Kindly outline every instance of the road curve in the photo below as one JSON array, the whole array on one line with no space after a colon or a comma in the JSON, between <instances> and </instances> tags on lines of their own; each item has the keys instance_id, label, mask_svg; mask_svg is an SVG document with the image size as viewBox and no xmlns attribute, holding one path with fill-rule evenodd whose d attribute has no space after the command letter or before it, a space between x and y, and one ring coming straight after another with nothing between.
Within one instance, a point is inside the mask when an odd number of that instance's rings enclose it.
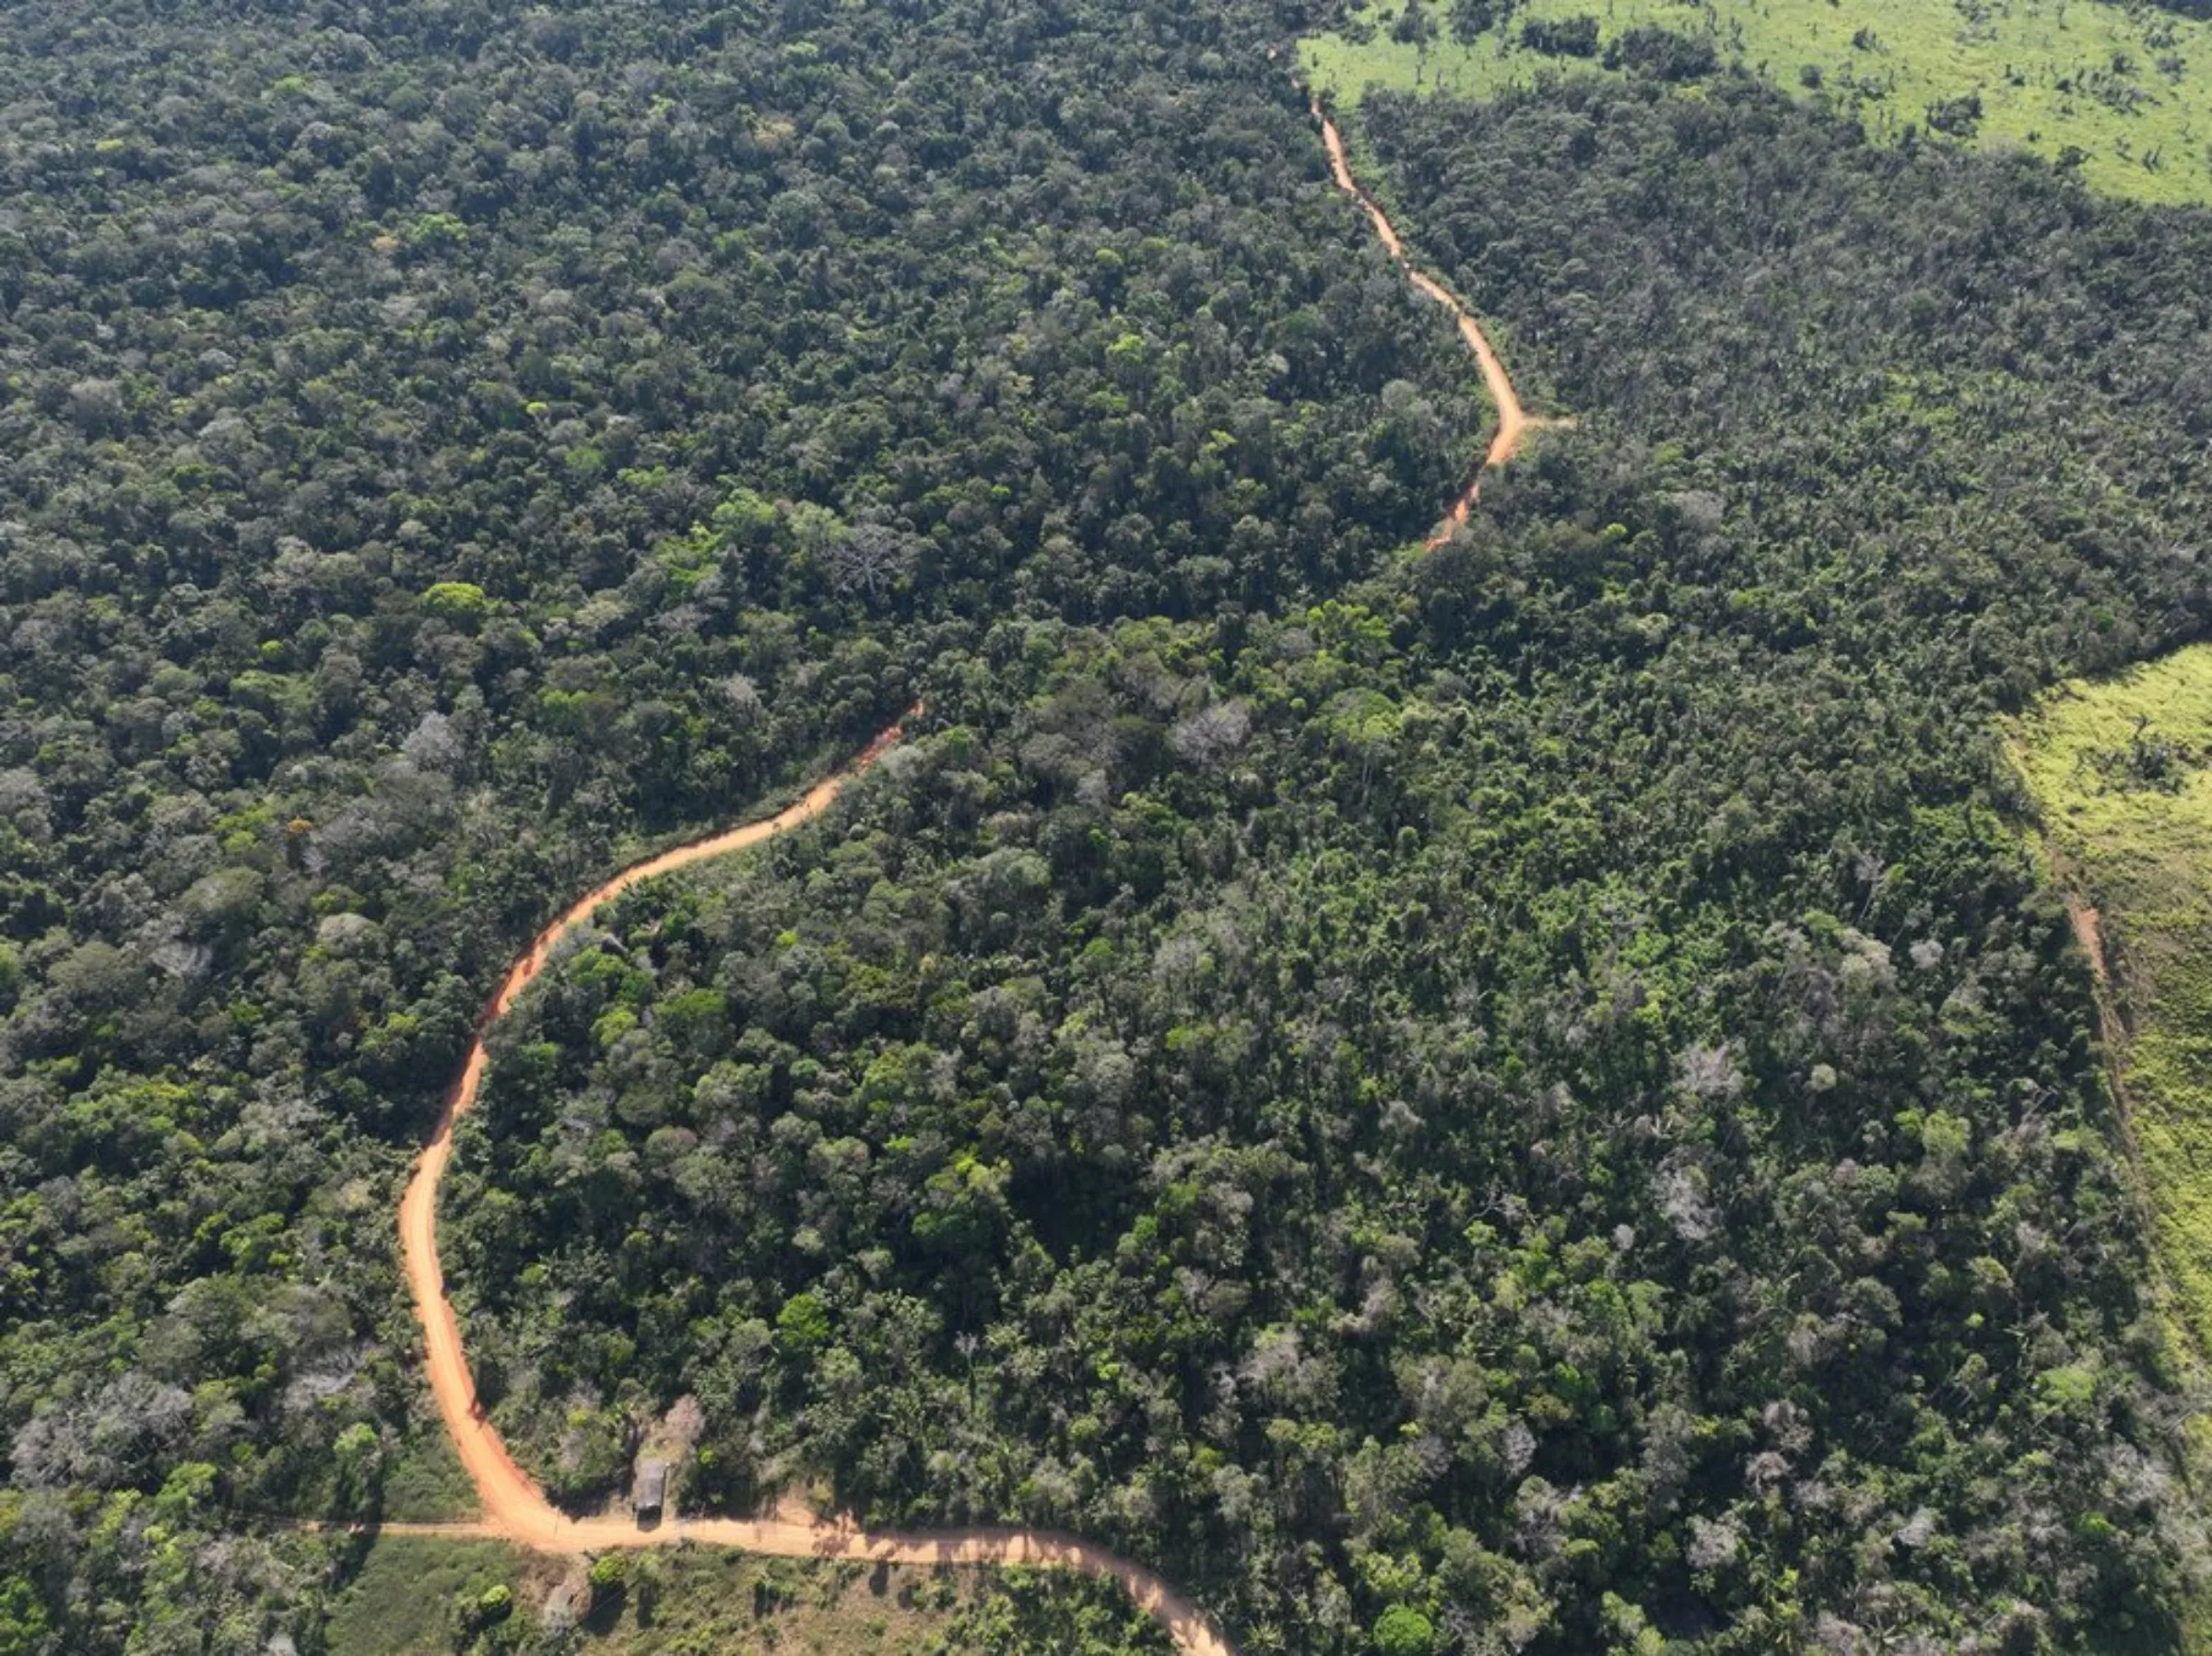
<instances>
[{"instance_id":1,"label":"road curve","mask_svg":"<svg viewBox=\"0 0 2212 1656\"><path fill-rule=\"evenodd\" d=\"M1120 1583L1140 1608L1161 1623L1184 1656L1234 1656L1230 1647L1196 1609L1155 1572L1077 1536L1019 1528L980 1526L928 1531L870 1531L846 1522L789 1518L677 1520L648 1531L616 1518L572 1519L557 1509L514 1459L479 1405L453 1307L445 1290L436 1236L438 1193L452 1155L454 1122L475 1104L488 1066L487 1036L545 968L556 945L603 906L642 882L759 844L824 813L848 784L900 738L903 725L894 723L843 769L816 785L803 799L776 815L669 850L627 868L575 901L545 927L511 968L489 1004L399 1203L398 1218L405 1272L426 1342L427 1373L442 1421L482 1505L483 1518L472 1523L384 1526L392 1532L500 1539L545 1553L571 1554L698 1544L780 1556L848 1559L899 1565L1019 1565L1063 1568ZM1339 130L1316 100L1312 102L1336 184L1366 210L1382 242L1418 290L1450 311L1480 368L1499 421L1483 469L1505 464L1535 426L1474 314L1441 284L1413 264L1385 213L1356 182ZM1432 546L1466 521L1479 495L1480 475L1453 504Z\"/></svg>"},{"instance_id":2,"label":"road curve","mask_svg":"<svg viewBox=\"0 0 2212 1656\"><path fill-rule=\"evenodd\" d=\"M774 816L661 852L618 874L571 904L541 931L510 969L489 1004L400 1203L398 1216L405 1274L426 1339L428 1379L445 1427L477 1492L484 1515L477 1523L387 1527L396 1532L503 1539L544 1553L570 1554L700 1543L779 1556L851 1559L904 1565L1012 1564L1065 1568L1119 1582L1141 1608L1161 1622L1185 1656L1232 1656L1230 1647L1194 1606L1153 1571L1077 1537L1015 1528L977 1527L920 1532L865 1530L850 1524L783 1518L678 1520L649 1531L614 1518L571 1519L554 1507L514 1459L479 1404L438 1252L436 1225L440 1184L452 1157L454 1124L477 1101L488 1064L487 1036L545 968L558 944L603 906L642 882L756 845L823 814L851 781L900 738L903 725L894 723L845 769L816 785L802 800Z\"/></svg>"},{"instance_id":3,"label":"road curve","mask_svg":"<svg viewBox=\"0 0 2212 1656\"><path fill-rule=\"evenodd\" d=\"M1413 264L1396 230L1378 203L1356 181L1339 129L1315 96L1310 107L1320 126L1336 185L1363 208L1374 227L1378 239L1418 290L1450 312L1477 361L1498 416L1498 428L1486 453L1483 470L1503 465L1516 454L1529 431L1542 422L1527 415L1502 364L1473 312L1444 286ZM1447 538L1452 529L1465 523L1480 495L1480 473L1453 502L1442 529L1427 543L1433 547Z\"/></svg>"}]
</instances>

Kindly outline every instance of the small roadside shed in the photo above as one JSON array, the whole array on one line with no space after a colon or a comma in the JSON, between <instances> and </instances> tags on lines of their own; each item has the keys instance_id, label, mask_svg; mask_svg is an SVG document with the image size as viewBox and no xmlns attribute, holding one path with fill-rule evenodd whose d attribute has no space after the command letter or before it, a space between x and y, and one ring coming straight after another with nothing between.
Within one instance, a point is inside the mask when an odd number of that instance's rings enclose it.
<instances>
[{"instance_id":1,"label":"small roadside shed","mask_svg":"<svg viewBox=\"0 0 2212 1656\"><path fill-rule=\"evenodd\" d=\"M648 1458L638 1462L633 1479L632 1500L633 1514L640 1521L657 1517L662 1513L665 1500L668 1468L666 1461Z\"/></svg>"}]
</instances>

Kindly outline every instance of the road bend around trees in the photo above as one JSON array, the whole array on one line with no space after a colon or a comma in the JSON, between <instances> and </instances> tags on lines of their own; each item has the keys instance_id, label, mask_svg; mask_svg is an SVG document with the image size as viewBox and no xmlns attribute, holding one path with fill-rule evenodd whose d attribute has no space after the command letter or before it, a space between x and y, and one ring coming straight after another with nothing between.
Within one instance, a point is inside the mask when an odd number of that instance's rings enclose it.
<instances>
[{"instance_id":1,"label":"road bend around trees","mask_svg":"<svg viewBox=\"0 0 2212 1656\"><path fill-rule=\"evenodd\" d=\"M1160 1621L1187 1656L1232 1656L1229 1646L1192 1604L1152 1571L1079 1538L1023 1529L972 1527L919 1532L865 1530L844 1522L795 1518L677 1520L647 1531L620 1517L573 1519L554 1507L514 1459L481 1408L439 1258L436 1228L439 1189L452 1155L454 1123L476 1103L487 1068L488 1031L544 970L559 943L607 903L645 881L759 844L822 815L852 781L901 737L902 726L894 724L845 769L815 786L803 799L778 814L657 854L621 872L574 902L542 931L507 973L490 1004L400 1203L399 1224L406 1275L426 1338L428 1376L442 1421L477 1494L484 1515L477 1523L389 1527L395 1531L499 1538L545 1553L573 1554L691 1544L727 1546L759 1554L920 1566L995 1564L1059 1568L1118 1581L1142 1609Z\"/></svg>"},{"instance_id":2,"label":"road bend around trees","mask_svg":"<svg viewBox=\"0 0 2212 1656\"><path fill-rule=\"evenodd\" d=\"M1527 415L1500 360L1473 312L1443 285L1413 264L1400 237L1382 208L1356 180L1340 131L1316 98L1311 108L1320 126L1336 185L1363 208L1372 224L1378 238L1416 289L1448 311L1478 364L1488 394L1497 411L1498 426L1486 454L1482 470L1502 465L1514 456L1530 430L1544 422ZM1432 547L1441 543L1455 526L1465 523L1480 493L1480 473L1453 503L1444 524L1428 544Z\"/></svg>"},{"instance_id":3,"label":"road bend around trees","mask_svg":"<svg viewBox=\"0 0 2212 1656\"><path fill-rule=\"evenodd\" d=\"M841 1521L779 1514L762 1519L678 1518L647 1530L622 1517L572 1518L555 1508L514 1458L481 1408L436 1246L438 1195L452 1154L454 1123L476 1103L488 1065L488 1033L545 969L557 945L604 906L643 882L754 846L822 815L850 783L900 738L903 724L894 724L841 770L818 783L799 802L773 816L666 851L625 869L578 899L545 927L509 971L492 1000L402 1197L398 1217L406 1275L425 1335L429 1380L443 1423L481 1502L483 1517L476 1522L388 1526L394 1531L500 1539L547 1554L580 1554L694 1544L787 1557L845 1559L900 1565L1019 1565L1061 1568L1115 1581L1165 1627L1185 1656L1233 1656L1229 1644L1192 1603L1153 1571L1078 1537L1022 1528L977 1526L923 1531L869 1530ZM1336 183L1366 210L1382 242L1418 289L1451 312L1479 366L1500 422L1483 463L1486 469L1512 459L1532 426L1500 362L1473 314L1447 288L1414 265L1385 213L1356 182L1337 125L1314 104ZM1479 476L1453 504L1438 540L1465 520L1479 495Z\"/></svg>"}]
</instances>

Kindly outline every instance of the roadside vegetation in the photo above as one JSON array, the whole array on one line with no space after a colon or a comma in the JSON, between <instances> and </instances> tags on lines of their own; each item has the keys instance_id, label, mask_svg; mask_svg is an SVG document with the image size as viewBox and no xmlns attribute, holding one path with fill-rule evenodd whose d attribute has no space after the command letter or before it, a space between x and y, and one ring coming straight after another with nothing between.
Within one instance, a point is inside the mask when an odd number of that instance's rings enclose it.
<instances>
[{"instance_id":1,"label":"roadside vegetation","mask_svg":"<svg viewBox=\"0 0 2212 1656\"><path fill-rule=\"evenodd\" d=\"M2026 152L2078 174L2100 191L2150 202L2212 202L2212 22L2196 7L2093 0L1374 0L1350 6L1334 28L1300 41L1301 61L1344 109L1355 108L1369 88L1483 100L1557 76L1654 74L1693 98L1720 67L1740 67L1863 126L1874 141L1895 146L1922 142Z\"/></svg>"},{"instance_id":2,"label":"roadside vegetation","mask_svg":"<svg viewBox=\"0 0 2212 1656\"><path fill-rule=\"evenodd\" d=\"M1162 1636L1119 1595L1050 1572L898 1568L749 1558L714 1550L606 1555L590 1562L538 1559L495 1542L387 1534L373 1541L332 1612L324 1656L1028 1656L1046 1649L1060 1656L1159 1656L1169 1649Z\"/></svg>"}]
</instances>

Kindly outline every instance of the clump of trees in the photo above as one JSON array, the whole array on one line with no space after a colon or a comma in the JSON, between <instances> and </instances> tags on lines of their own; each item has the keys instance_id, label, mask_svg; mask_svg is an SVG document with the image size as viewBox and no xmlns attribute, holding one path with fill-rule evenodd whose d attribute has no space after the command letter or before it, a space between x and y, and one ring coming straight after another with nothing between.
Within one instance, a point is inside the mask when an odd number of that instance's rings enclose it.
<instances>
[{"instance_id":1,"label":"clump of trees","mask_svg":"<svg viewBox=\"0 0 2212 1656\"><path fill-rule=\"evenodd\" d=\"M1551 56L1591 58L1597 55L1599 43L1599 24L1594 15L1583 14L1561 19L1530 19L1524 23L1521 34L1522 43L1531 50Z\"/></svg>"},{"instance_id":2,"label":"clump of trees","mask_svg":"<svg viewBox=\"0 0 2212 1656\"><path fill-rule=\"evenodd\" d=\"M1712 41L1701 35L1684 34L1659 25L1638 25L1623 31L1606 47L1605 61L1608 68L1625 68L1664 81L1693 80L1712 74L1719 65L1718 50Z\"/></svg>"}]
</instances>

